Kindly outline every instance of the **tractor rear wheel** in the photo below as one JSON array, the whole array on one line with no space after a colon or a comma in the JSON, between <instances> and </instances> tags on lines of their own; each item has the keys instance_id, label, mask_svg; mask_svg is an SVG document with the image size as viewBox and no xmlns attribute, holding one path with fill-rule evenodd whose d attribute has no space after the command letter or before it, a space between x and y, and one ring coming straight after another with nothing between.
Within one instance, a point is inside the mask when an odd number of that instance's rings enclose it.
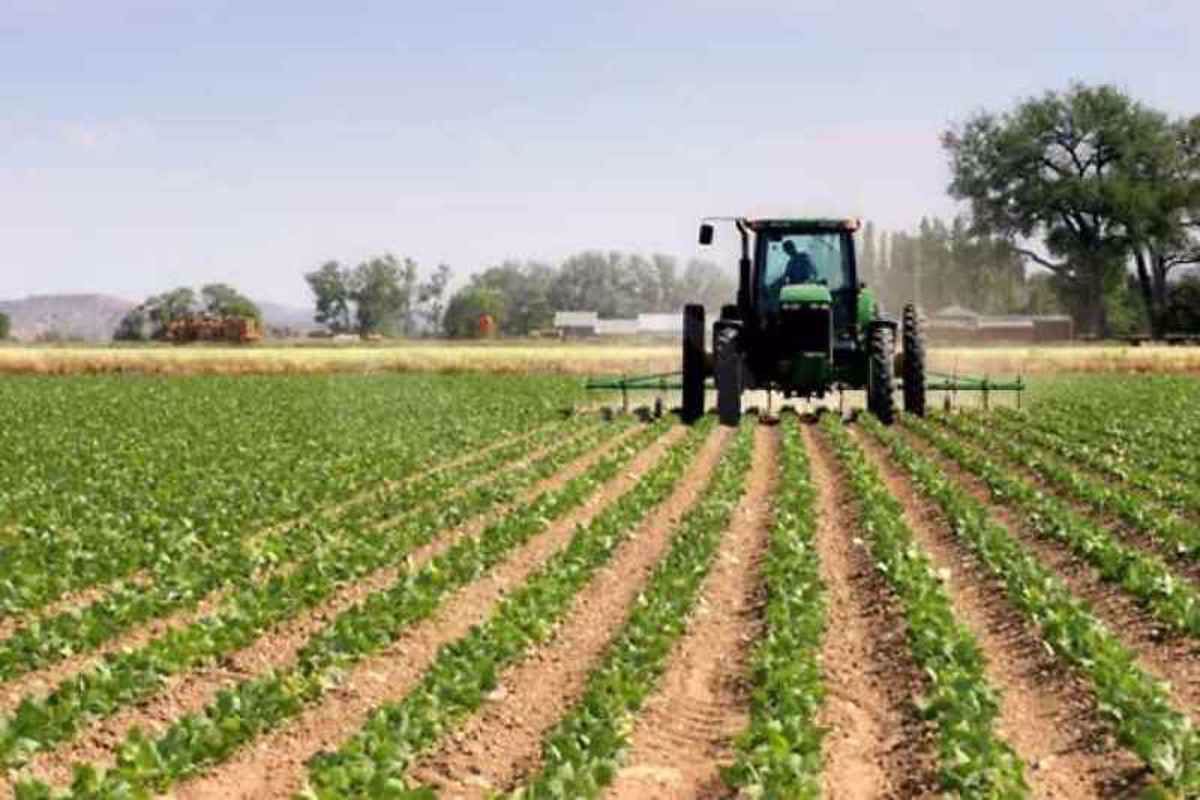
<instances>
[{"instance_id":1,"label":"tractor rear wheel","mask_svg":"<svg viewBox=\"0 0 1200 800\"><path fill-rule=\"evenodd\" d=\"M926 413L926 353L924 336L917 310L913 304L909 304L904 307L902 327L903 335L903 352L902 371L904 410L908 413L923 417Z\"/></svg>"},{"instance_id":2,"label":"tractor rear wheel","mask_svg":"<svg viewBox=\"0 0 1200 800\"><path fill-rule=\"evenodd\" d=\"M737 344L737 329L733 327L717 326L714 333L715 364L719 421L722 425L737 426L741 420L742 360Z\"/></svg>"},{"instance_id":3,"label":"tractor rear wheel","mask_svg":"<svg viewBox=\"0 0 1200 800\"><path fill-rule=\"evenodd\" d=\"M704 413L705 389L705 350L704 346L705 328L705 310L702 305L690 304L684 307L683 315L682 363L683 379L681 416L684 423L691 424L698 420Z\"/></svg>"},{"instance_id":4,"label":"tractor rear wheel","mask_svg":"<svg viewBox=\"0 0 1200 800\"><path fill-rule=\"evenodd\" d=\"M892 425L895 420L893 337L888 327L878 326L871 332L869 342L869 380L867 390L867 409L885 425Z\"/></svg>"}]
</instances>

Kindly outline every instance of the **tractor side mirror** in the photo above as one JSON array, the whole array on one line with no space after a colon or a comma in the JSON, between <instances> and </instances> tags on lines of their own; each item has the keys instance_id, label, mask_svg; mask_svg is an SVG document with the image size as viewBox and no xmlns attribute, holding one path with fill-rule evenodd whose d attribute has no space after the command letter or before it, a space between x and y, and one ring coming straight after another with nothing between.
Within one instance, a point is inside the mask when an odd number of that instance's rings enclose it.
<instances>
[{"instance_id":1,"label":"tractor side mirror","mask_svg":"<svg viewBox=\"0 0 1200 800\"><path fill-rule=\"evenodd\" d=\"M714 236L714 227L709 223L704 223L700 226L699 233L699 244L705 246L709 245L712 243Z\"/></svg>"}]
</instances>

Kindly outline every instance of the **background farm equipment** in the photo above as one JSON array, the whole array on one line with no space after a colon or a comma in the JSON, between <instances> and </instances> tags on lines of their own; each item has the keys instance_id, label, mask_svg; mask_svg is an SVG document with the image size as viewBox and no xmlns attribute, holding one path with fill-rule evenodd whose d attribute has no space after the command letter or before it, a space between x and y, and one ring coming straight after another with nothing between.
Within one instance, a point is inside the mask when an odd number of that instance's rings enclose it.
<instances>
[{"instance_id":1,"label":"background farm equipment","mask_svg":"<svg viewBox=\"0 0 1200 800\"><path fill-rule=\"evenodd\" d=\"M244 344L260 340L263 336L259 321L250 317L221 317L206 315L189 315L172 321L167 326L165 335L167 340L176 343L186 343L198 341L224 342Z\"/></svg>"}]
</instances>

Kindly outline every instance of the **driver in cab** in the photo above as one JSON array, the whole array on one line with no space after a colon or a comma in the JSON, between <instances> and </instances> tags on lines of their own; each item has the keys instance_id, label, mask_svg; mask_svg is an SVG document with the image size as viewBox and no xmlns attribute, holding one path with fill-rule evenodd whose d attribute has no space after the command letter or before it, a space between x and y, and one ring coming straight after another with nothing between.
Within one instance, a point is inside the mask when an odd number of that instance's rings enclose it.
<instances>
[{"instance_id":1,"label":"driver in cab","mask_svg":"<svg viewBox=\"0 0 1200 800\"><path fill-rule=\"evenodd\" d=\"M795 242L788 240L783 243L782 248L788 259L781 285L789 285L815 282L820 278L810 257L807 253L797 250Z\"/></svg>"}]
</instances>

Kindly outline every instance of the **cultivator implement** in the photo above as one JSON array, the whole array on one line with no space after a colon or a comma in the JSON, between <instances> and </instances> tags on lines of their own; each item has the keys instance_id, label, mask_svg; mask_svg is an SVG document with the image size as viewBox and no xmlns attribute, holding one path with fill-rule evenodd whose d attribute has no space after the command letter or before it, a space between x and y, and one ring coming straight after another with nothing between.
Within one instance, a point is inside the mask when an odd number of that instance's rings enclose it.
<instances>
[{"instance_id":1,"label":"cultivator implement","mask_svg":"<svg viewBox=\"0 0 1200 800\"><path fill-rule=\"evenodd\" d=\"M957 406L959 393L979 395L983 409L990 408L993 395L1014 395L1017 409L1022 408L1022 394L1028 387L1020 374L1014 378L1002 379L948 373L928 372L924 384L925 392L943 392L943 408L949 410ZM588 378L585 389L596 391L620 391L622 412L629 413L631 406L633 393L657 392L654 402L656 413L661 414L666 402L667 392L683 390L684 385L682 371L633 376L617 376ZM710 378L703 383L706 390L716 388L715 380ZM896 381L896 391L903 391L903 380ZM846 390L834 388L830 391L844 396Z\"/></svg>"}]
</instances>

